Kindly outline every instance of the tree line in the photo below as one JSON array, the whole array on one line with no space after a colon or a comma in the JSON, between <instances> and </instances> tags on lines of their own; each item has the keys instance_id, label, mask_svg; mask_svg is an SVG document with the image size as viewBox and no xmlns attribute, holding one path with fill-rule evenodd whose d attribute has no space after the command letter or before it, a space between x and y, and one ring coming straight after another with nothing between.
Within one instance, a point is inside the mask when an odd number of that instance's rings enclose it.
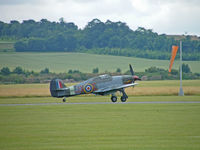
<instances>
[{"instance_id":1,"label":"tree line","mask_svg":"<svg viewBox=\"0 0 200 150\"><path fill-rule=\"evenodd\" d=\"M171 45L179 45L179 40L173 38L164 34L159 35L159 34L150 29L146 29L142 27L138 27L135 31L129 28L127 24L123 22L113 22L109 20L103 22L98 19L94 19L87 24L83 29L79 29L78 26L71 22L65 22L62 17L58 22L53 22L43 19L39 21L29 20L25 20L21 23L15 20L5 23L0 21L0 39L7 38L13 39L17 41L14 46L17 52L84 52L89 53L104 54L126 56L132 56L145 58L158 59L170 59L171 53ZM183 60L200 60L200 40L192 40L190 36L186 36L182 39L183 43Z\"/></svg>"},{"instance_id":2,"label":"tree line","mask_svg":"<svg viewBox=\"0 0 200 150\"><path fill-rule=\"evenodd\" d=\"M52 72L47 68L42 69L40 72L30 71L22 69L22 67L18 66L12 70L7 67L3 67L0 71L0 83L49 83L51 79L55 78L59 78L65 81L66 82L78 82L100 75L98 67L93 69L91 73L83 73L78 70L68 70L68 72L60 73L54 73ZM144 80L178 80L179 78L179 72L178 70L172 69L170 76L167 69L164 69L155 67L151 67L142 72L136 72L137 75ZM182 69L183 67L183 79L190 79L188 80L195 79L200 79L200 73L192 73L188 64L183 64ZM127 75L127 74L131 75L130 70L125 71L127 72L122 73L120 68L117 68L116 71L111 73L107 72L105 73L112 75Z\"/></svg>"}]
</instances>

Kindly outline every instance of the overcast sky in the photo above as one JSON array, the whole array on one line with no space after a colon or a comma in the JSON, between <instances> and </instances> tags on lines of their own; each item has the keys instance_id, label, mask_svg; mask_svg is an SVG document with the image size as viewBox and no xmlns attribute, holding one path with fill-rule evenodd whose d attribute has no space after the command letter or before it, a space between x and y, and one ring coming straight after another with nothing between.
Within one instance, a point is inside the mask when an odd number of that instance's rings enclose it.
<instances>
[{"instance_id":1,"label":"overcast sky","mask_svg":"<svg viewBox=\"0 0 200 150\"><path fill-rule=\"evenodd\" d=\"M88 22L95 18L97 18L104 22L107 20L115 21L119 21L126 22L129 27L134 30L140 27L144 27L147 29L152 29L160 34L164 33L167 34L194 34L200 36L200 0L0 0L0 20L4 22L10 22L10 20L16 20L21 21L29 19L33 19L37 21L41 20L43 18L47 19L51 21L59 21L59 18L63 17L66 22L74 22L79 28L83 28Z\"/></svg>"}]
</instances>

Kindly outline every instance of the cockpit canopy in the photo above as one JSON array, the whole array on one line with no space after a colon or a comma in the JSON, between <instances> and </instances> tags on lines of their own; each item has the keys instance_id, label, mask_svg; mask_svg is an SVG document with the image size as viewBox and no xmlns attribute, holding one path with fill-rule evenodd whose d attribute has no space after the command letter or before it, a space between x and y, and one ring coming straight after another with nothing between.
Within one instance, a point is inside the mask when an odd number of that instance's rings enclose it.
<instances>
[{"instance_id":1,"label":"cockpit canopy","mask_svg":"<svg viewBox=\"0 0 200 150\"><path fill-rule=\"evenodd\" d=\"M112 79L112 77L110 75L106 74L102 75L99 75L101 76L95 77L94 76L93 81L98 82L105 82L113 80Z\"/></svg>"},{"instance_id":2,"label":"cockpit canopy","mask_svg":"<svg viewBox=\"0 0 200 150\"><path fill-rule=\"evenodd\" d=\"M103 74L105 75L100 75L99 78L104 79L112 78L111 77L111 76L107 74Z\"/></svg>"}]
</instances>

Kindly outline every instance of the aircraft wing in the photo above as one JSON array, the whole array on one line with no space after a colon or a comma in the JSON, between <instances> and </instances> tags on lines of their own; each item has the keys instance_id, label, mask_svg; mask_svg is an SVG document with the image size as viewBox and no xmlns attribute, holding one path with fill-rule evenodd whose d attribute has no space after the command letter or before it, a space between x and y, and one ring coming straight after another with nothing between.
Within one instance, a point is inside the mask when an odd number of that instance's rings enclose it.
<instances>
[{"instance_id":1,"label":"aircraft wing","mask_svg":"<svg viewBox=\"0 0 200 150\"><path fill-rule=\"evenodd\" d=\"M130 83L132 84L128 84L117 86L113 86L105 88L97 89L99 90L94 91L94 93L99 93L106 92L114 90L117 90L125 88L132 86L134 86L138 84L139 83Z\"/></svg>"}]
</instances>

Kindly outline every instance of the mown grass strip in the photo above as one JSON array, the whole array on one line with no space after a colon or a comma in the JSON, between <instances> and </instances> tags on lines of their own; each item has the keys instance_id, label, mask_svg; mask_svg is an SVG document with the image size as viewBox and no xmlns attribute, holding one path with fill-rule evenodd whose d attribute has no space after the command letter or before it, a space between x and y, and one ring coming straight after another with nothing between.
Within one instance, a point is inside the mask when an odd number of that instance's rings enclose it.
<instances>
[{"instance_id":1,"label":"mown grass strip","mask_svg":"<svg viewBox=\"0 0 200 150\"><path fill-rule=\"evenodd\" d=\"M170 101L200 101L200 96L161 96L129 96L127 102L150 102L159 101L163 102ZM0 98L0 104L24 104L41 103L63 103L62 100L62 98L44 97L8 97L6 98ZM96 96L92 95L94 96L82 96L70 97L66 99L68 104L69 103L94 102L111 102L110 97L111 96ZM120 102L120 97L118 97L118 102Z\"/></svg>"},{"instance_id":2,"label":"mown grass strip","mask_svg":"<svg viewBox=\"0 0 200 150\"><path fill-rule=\"evenodd\" d=\"M100 105L66 105L34 106L21 106L13 107L5 106L0 108L0 149L25 150L42 150L46 149L57 150L65 150L67 149L74 150L78 149L83 150L103 149L108 150L112 149L123 150L133 149L138 150L169 150L186 150L191 149L196 150L200 149L200 120L199 116L200 112L200 104L152 104L130 105Z\"/></svg>"}]
</instances>

